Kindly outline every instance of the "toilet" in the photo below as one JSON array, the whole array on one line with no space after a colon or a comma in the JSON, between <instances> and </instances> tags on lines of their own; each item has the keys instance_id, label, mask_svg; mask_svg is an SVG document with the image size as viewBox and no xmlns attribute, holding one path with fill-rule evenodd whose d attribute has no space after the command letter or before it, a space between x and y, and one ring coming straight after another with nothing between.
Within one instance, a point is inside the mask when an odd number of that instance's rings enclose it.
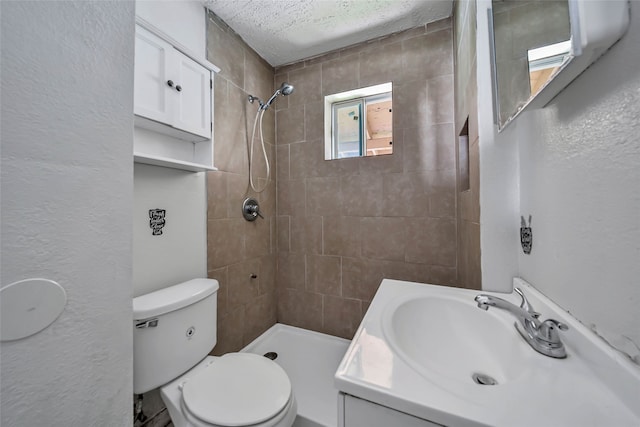
<instances>
[{"instance_id":1,"label":"toilet","mask_svg":"<svg viewBox=\"0 0 640 427\"><path fill-rule=\"evenodd\" d=\"M175 427L228 427L233 426L270 427L291 427L296 417L297 407L290 380L282 368L276 363L265 357L249 353L229 353L219 357L207 356L217 341L216 330L218 281L211 279L195 279L160 290L133 299L134 325L134 393L139 394L158 388Z\"/></svg>"}]
</instances>

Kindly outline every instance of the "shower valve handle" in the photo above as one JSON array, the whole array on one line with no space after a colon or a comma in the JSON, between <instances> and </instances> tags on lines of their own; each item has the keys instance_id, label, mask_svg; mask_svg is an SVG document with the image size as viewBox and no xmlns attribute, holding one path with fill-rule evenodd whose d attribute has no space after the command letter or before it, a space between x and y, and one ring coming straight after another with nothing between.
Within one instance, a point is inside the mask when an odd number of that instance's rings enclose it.
<instances>
[{"instance_id":1,"label":"shower valve handle","mask_svg":"<svg viewBox=\"0 0 640 427\"><path fill-rule=\"evenodd\" d=\"M255 221L258 216L263 219L264 219L263 215L260 213L260 209L258 203L254 198L248 198L243 201L242 211L244 218L248 221Z\"/></svg>"},{"instance_id":2,"label":"shower valve handle","mask_svg":"<svg viewBox=\"0 0 640 427\"><path fill-rule=\"evenodd\" d=\"M251 213L252 212L254 216L258 216L263 219L264 219L263 215L261 214L258 206L253 206L251 207L250 208Z\"/></svg>"}]
</instances>

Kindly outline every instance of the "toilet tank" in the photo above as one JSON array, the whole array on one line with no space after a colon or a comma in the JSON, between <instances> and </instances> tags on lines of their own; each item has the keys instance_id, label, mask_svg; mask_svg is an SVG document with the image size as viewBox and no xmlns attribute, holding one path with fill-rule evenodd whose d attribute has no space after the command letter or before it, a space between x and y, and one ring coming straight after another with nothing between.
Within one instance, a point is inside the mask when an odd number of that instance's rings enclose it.
<instances>
[{"instance_id":1,"label":"toilet tank","mask_svg":"<svg viewBox=\"0 0 640 427\"><path fill-rule=\"evenodd\" d=\"M194 279L138 297L133 299L133 325L134 329L133 344L133 357L134 393L138 394L149 391L169 382L190 369L206 357L216 344L217 308L217 293L219 285L216 279Z\"/></svg>"}]
</instances>

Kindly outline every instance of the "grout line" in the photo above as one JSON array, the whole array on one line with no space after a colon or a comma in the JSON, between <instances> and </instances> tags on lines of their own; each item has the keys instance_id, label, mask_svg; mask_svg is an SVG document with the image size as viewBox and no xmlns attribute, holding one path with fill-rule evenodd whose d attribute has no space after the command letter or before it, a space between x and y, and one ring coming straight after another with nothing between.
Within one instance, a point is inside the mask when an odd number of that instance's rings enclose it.
<instances>
[{"instance_id":1,"label":"grout line","mask_svg":"<svg viewBox=\"0 0 640 427\"><path fill-rule=\"evenodd\" d=\"M324 236L324 216L321 216L321 255L326 255L325 251Z\"/></svg>"},{"instance_id":2,"label":"grout line","mask_svg":"<svg viewBox=\"0 0 640 427\"><path fill-rule=\"evenodd\" d=\"M340 297L343 297L343 257L341 256L339 256L339 261L340 265L339 269L340 277L340 291L339 293Z\"/></svg>"}]
</instances>

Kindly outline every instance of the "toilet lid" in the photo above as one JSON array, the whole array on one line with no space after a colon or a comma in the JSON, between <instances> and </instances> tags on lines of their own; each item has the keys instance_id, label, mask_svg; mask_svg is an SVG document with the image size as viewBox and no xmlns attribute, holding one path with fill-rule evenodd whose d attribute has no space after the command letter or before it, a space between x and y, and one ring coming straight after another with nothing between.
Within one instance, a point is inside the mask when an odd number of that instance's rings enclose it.
<instances>
[{"instance_id":1,"label":"toilet lid","mask_svg":"<svg viewBox=\"0 0 640 427\"><path fill-rule=\"evenodd\" d=\"M272 418L284 408L291 396L291 384L287 375L279 365L265 357L249 353L231 353L218 358L201 372L187 381L183 386L182 395L185 406L197 418L208 423L226 426L242 426L256 424Z\"/></svg>"}]
</instances>

